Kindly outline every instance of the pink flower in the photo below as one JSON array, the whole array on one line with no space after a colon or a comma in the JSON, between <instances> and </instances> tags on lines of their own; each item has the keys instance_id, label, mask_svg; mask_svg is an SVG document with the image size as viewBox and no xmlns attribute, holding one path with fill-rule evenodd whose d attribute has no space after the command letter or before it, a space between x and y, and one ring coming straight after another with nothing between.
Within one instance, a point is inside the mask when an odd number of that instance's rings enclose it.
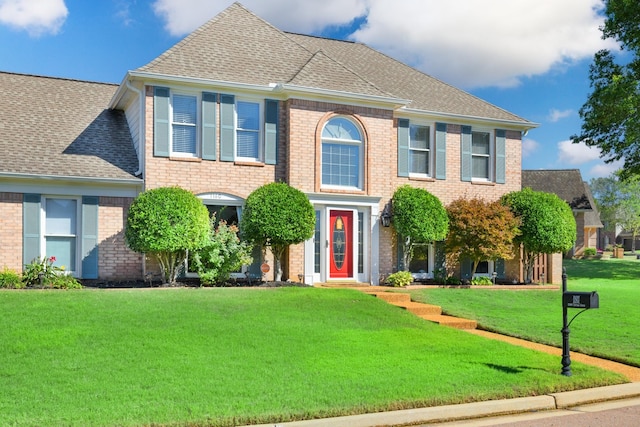
<instances>
[{"instance_id":1,"label":"pink flower","mask_svg":"<svg viewBox=\"0 0 640 427\"><path fill-rule=\"evenodd\" d=\"M53 263L56 261L56 257L55 256L51 256L49 259L50 262Z\"/></svg>"}]
</instances>

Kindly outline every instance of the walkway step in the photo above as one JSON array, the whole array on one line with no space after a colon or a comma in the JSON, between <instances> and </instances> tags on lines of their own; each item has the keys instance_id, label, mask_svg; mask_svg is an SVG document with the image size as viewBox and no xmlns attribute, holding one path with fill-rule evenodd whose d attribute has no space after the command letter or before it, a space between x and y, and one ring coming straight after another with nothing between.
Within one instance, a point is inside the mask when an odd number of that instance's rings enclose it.
<instances>
[{"instance_id":1,"label":"walkway step","mask_svg":"<svg viewBox=\"0 0 640 427\"><path fill-rule=\"evenodd\" d=\"M446 326L452 327L458 329L477 329L477 321L473 320L444 315L422 315L418 317L420 317L424 319L441 325Z\"/></svg>"},{"instance_id":2,"label":"walkway step","mask_svg":"<svg viewBox=\"0 0 640 427\"><path fill-rule=\"evenodd\" d=\"M402 303L394 304L403 308L412 313L419 316L424 315L439 315L443 312L440 306L425 304L411 301L406 303Z\"/></svg>"},{"instance_id":3,"label":"walkway step","mask_svg":"<svg viewBox=\"0 0 640 427\"><path fill-rule=\"evenodd\" d=\"M411 303L411 298L410 294L405 293L387 292L366 292L370 295L372 295L387 302L395 305L399 305L401 303Z\"/></svg>"}]
</instances>

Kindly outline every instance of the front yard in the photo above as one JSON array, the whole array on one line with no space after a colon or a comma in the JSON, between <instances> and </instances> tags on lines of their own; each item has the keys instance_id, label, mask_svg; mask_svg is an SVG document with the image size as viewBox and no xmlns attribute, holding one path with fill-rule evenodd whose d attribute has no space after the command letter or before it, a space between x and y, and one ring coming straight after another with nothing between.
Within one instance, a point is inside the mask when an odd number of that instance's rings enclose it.
<instances>
[{"instance_id":1,"label":"front yard","mask_svg":"<svg viewBox=\"0 0 640 427\"><path fill-rule=\"evenodd\" d=\"M356 290L339 289L293 288L262 289L220 288L212 289L170 289L39 291L0 291L0 384L0 425L40 426L55 425L75 426L150 425L225 426L301 419L531 395L621 382L620 376L578 363L572 364L573 378L561 377L559 358L432 324ZM574 342L578 343L577 330L582 328L589 313L576 323ZM601 295L602 309L611 296Z\"/></svg>"}]
</instances>

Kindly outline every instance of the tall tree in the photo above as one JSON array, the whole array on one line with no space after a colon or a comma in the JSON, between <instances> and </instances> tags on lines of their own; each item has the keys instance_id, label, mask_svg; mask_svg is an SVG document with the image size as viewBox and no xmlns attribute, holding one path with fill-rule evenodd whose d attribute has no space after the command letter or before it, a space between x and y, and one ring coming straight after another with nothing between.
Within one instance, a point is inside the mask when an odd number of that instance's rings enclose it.
<instances>
[{"instance_id":1,"label":"tall tree","mask_svg":"<svg viewBox=\"0 0 640 427\"><path fill-rule=\"evenodd\" d=\"M299 190L292 187L285 183L279 182L277 183L270 183L256 189L246 199L244 212L242 216L240 227L242 237L247 240L263 247L269 246L274 256L275 266L275 280L279 282L282 278L281 260L286 250L290 245L300 243L312 237L315 229L315 211L307 196Z\"/></svg>"},{"instance_id":2,"label":"tall tree","mask_svg":"<svg viewBox=\"0 0 640 427\"><path fill-rule=\"evenodd\" d=\"M393 215L393 225L399 237L400 242L403 246L403 256L404 270L408 272L415 244L428 243L442 240L446 237L448 230L448 221L447 212L438 198L424 189L403 185L395 191L392 199Z\"/></svg>"},{"instance_id":3,"label":"tall tree","mask_svg":"<svg viewBox=\"0 0 640 427\"><path fill-rule=\"evenodd\" d=\"M470 199L461 198L452 202L447 208L450 227L449 234L446 241L446 251L457 255L459 259L471 259L473 264L471 273L473 277L480 262L485 261L495 261L499 259L511 259L515 256L513 242L518 232L518 221L507 206L502 205L500 201L488 202L478 198Z\"/></svg>"},{"instance_id":4,"label":"tall tree","mask_svg":"<svg viewBox=\"0 0 640 427\"><path fill-rule=\"evenodd\" d=\"M522 245L524 253L524 263L527 281L531 280L532 273L535 260L539 255L565 252L571 249L575 243L577 227L576 222L571 209L567 203L555 194L536 191L529 188L525 188L520 191L512 192L502 196L501 201L510 208L514 215L520 219L520 235L515 239L516 243Z\"/></svg>"},{"instance_id":5,"label":"tall tree","mask_svg":"<svg viewBox=\"0 0 640 427\"><path fill-rule=\"evenodd\" d=\"M629 52L629 57L625 56L623 63L617 63L614 54L608 50L602 50L596 53L593 63L590 68L590 79L592 91L579 113L583 122L580 134L570 137L574 143L584 142L588 146L598 147L606 162L624 159L623 175L640 174L640 116L639 112L640 102L640 2L630 0L606 0L604 13L606 17L602 30L604 39L611 38L616 40L624 51Z\"/></svg>"}]
</instances>

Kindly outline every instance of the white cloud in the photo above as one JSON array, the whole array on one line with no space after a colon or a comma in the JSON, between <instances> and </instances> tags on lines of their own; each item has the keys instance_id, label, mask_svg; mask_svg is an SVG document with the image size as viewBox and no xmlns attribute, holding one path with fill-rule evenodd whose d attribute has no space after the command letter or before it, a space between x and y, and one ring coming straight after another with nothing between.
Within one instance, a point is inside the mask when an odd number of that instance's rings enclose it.
<instances>
[{"instance_id":1,"label":"white cloud","mask_svg":"<svg viewBox=\"0 0 640 427\"><path fill-rule=\"evenodd\" d=\"M68 12L64 0L0 0L0 23L21 30L25 30L32 36L39 36L45 34L57 34L66 19Z\"/></svg>"},{"instance_id":2,"label":"white cloud","mask_svg":"<svg viewBox=\"0 0 640 427\"><path fill-rule=\"evenodd\" d=\"M318 32L327 27L347 24L356 18L365 15L367 0L307 0L303 1L295 0L243 0L242 4L254 13L280 29L294 32L309 33ZM166 28L173 36L180 36L190 32L232 4L230 0L156 0L153 5L154 11L166 21Z\"/></svg>"},{"instance_id":3,"label":"white cloud","mask_svg":"<svg viewBox=\"0 0 640 427\"><path fill-rule=\"evenodd\" d=\"M602 7L602 0L449 0L269 0L244 0L242 4L259 16L283 30L305 33L319 32L324 28L349 24L353 19L366 15L366 23L351 37L451 84L466 88L490 86L503 87L517 86L523 78L542 74L592 56L598 50L605 47L615 48L615 42L602 40L599 28L604 19L598 12ZM174 35L184 35L229 6L231 0L154 0L154 11L165 20L167 30Z\"/></svg>"},{"instance_id":4,"label":"white cloud","mask_svg":"<svg viewBox=\"0 0 640 427\"><path fill-rule=\"evenodd\" d=\"M600 159L600 150L596 147L590 147L584 144L585 143L574 144L569 140L558 142L558 150L559 156L558 160L560 164L579 165L595 160Z\"/></svg>"},{"instance_id":5,"label":"white cloud","mask_svg":"<svg viewBox=\"0 0 640 427\"><path fill-rule=\"evenodd\" d=\"M591 178L606 177L610 176L614 172L618 170L623 168L624 164L624 160L617 160L619 161L614 161L610 163L599 163L590 168L588 173Z\"/></svg>"},{"instance_id":6,"label":"white cloud","mask_svg":"<svg viewBox=\"0 0 640 427\"><path fill-rule=\"evenodd\" d=\"M537 151L539 147L539 143L532 139L526 138L522 140L522 157L524 158L528 157Z\"/></svg>"},{"instance_id":7,"label":"white cloud","mask_svg":"<svg viewBox=\"0 0 640 427\"><path fill-rule=\"evenodd\" d=\"M548 120L553 123L557 122L562 119L566 118L572 115L574 111L574 110L570 109L564 110L551 109L549 113Z\"/></svg>"}]
</instances>

